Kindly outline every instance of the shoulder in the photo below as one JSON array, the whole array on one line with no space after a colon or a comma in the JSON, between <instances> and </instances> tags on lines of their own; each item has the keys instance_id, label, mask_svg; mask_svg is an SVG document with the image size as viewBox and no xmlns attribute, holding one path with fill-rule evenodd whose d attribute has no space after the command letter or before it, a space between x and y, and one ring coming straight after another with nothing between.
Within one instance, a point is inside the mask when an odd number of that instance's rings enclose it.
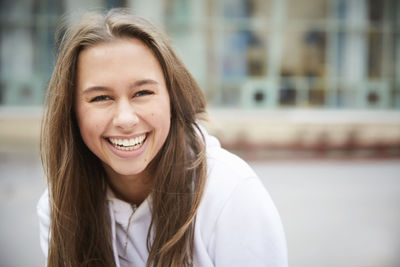
<instances>
[{"instance_id":1,"label":"shoulder","mask_svg":"<svg viewBox=\"0 0 400 267\"><path fill-rule=\"evenodd\" d=\"M49 196L48 190L46 189L41 195L36 207L37 207L37 211L40 218L40 219L44 218L48 218L50 213Z\"/></svg>"},{"instance_id":2,"label":"shoulder","mask_svg":"<svg viewBox=\"0 0 400 267\"><path fill-rule=\"evenodd\" d=\"M196 226L201 236L201 243L214 263L219 266L243 266L247 264L254 266L287 266L286 245L285 237L278 211L264 186L257 175L247 163L237 156L223 149L215 138L207 136L207 154L208 174L206 187L201 204L198 211Z\"/></svg>"},{"instance_id":3,"label":"shoulder","mask_svg":"<svg viewBox=\"0 0 400 267\"><path fill-rule=\"evenodd\" d=\"M40 242L41 248L46 258L47 256L48 250L48 246L50 230L50 211L49 194L47 188L44 193L41 196L38 202L37 207L37 213L39 218L40 238Z\"/></svg>"},{"instance_id":4,"label":"shoulder","mask_svg":"<svg viewBox=\"0 0 400 267\"><path fill-rule=\"evenodd\" d=\"M267 191L257 175L247 163L239 157L222 148L219 144L218 140L208 135L206 139L207 145L207 182L201 205L199 209L199 220L210 227L202 230L209 231L213 231L216 224L221 222L222 216L229 217L242 216L244 210L239 210L234 207L238 206L245 207L249 211L254 211L255 216L263 216L263 214L271 215L275 215L275 207ZM274 212L270 213L271 209Z\"/></svg>"},{"instance_id":5,"label":"shoulder","mask_svg":"<svg viewBox=\"0 0 400 267\"><path fill-rule=\"evenodd\" d=\"M233 184L237 183L249 178L256 178L257 176L255 172L252 169L246 162L236 155L224 149L220 146L219 142L215 137L211 136L207 136L206 139L207 159L208 171L209 179L217 178L220 182L225 182Z\"/></svg>"}]
</instances>

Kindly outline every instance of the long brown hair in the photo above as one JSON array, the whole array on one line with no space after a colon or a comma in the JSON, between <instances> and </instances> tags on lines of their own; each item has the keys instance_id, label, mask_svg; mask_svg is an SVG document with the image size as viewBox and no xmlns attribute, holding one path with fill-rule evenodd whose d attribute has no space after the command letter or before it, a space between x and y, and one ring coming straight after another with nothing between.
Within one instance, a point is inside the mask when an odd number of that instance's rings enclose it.
<instances>
[{"instance_id":1,"label":"long brown hair","mask_svg":"<svg viewBox=\"0 0 400 267\"><path fill-rule=\"evenodd\" d=\"M112 248L109 217L107 209L106 195L107 181L105 172L100 161L84 144L79 132L74 111L76 64L80 51L88 47L104 42L109 42L118 38L137 38L146 44L152 51L162 67L170 98L171 112L171 125L169 134L164 145L148 167L153 176L154 186L151 196L151 206L152 218L147 237L147 245L149 252L147 266L193 266L193 243L196 213L204 190L206 179L206 168L205 145L197 121L200 115L205 114L205 100L202 91L185 67L172 50L166 37L145 20L133 15L127 9L113 9L104 15L99 13L87 13L74 26L62 28L56 64L48 88L41 137L41 152L43 164L48 181L51 209L51 223L48 258L48 266L108 266L115 266Z\"/></svg>"}]
</instances>

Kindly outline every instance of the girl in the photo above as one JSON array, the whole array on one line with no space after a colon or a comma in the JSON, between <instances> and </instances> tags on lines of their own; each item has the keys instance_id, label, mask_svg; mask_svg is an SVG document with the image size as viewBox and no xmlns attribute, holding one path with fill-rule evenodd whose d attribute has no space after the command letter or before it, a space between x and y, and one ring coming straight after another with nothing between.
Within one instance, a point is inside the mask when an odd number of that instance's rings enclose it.
<instances>
[{"instance_id":1,"label":"girl","mask_svg":"<svg viewBox=\"0 0 400 267\"><path fill-rule=\"evenodd\" d=\"M40 220L41 245L49 266L230 266L287 266L285 239L279 216L273 203L257 176L245 162L220 147L219 142L198 125L198 120L205 111L205 100L200 88L171 48L165 37L146 21L131 14L127 10L115 9L105 15L89 13L73 26L63 30L55 68L49 85L41 139L42 159L49 186L38 203L38 213Z\"/></svg>"}]
</instances>

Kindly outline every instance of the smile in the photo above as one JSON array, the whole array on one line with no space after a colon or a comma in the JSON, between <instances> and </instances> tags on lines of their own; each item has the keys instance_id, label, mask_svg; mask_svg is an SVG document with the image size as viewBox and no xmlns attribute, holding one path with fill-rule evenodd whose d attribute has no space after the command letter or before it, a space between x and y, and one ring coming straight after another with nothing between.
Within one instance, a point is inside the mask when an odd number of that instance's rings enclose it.
<instances>
[{"instance_id":1,"label":"smile","mask_svg":"<svg viewBox=\"0 0 400 267\"><path fill-rule=\"evenodd\" d=\"M143 134L143 135L135 137L136 138L113 138L111 137L107 138L110 144L114 146L117 149L125 151L131 151L139 149L144 143L144 142L146 139L146 134Z\"/></svg>"}]
</instances>

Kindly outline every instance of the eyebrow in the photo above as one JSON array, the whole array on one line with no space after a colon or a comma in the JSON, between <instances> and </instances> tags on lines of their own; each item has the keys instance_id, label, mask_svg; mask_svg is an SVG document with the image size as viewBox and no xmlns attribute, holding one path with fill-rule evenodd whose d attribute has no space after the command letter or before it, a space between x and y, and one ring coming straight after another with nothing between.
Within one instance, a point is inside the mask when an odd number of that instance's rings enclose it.
<instances>
[{"instance_id":1,"label":"eyebrow","mask_svg":"<svg viewBox=\"0 0 400 267\"><path fill-rule=\"evenodd\" d=\"M131 89L145 85L151 84L154 85L158 85L158 82L154 80L150 79L142 79L144 80L139 80L130 85L129 84L129 89ZM95 91L102 91L106 92L108 91L112 91L110 88L102 86L92 86L83 90L83 92L84 94L89 93Z\"/></svg>"},{"instance_id":2,"label":"eyebrow","mask_svg":"<svg viewBox=\"0 0 400 267\"><path fill-rule=\"evenodd\" d=\"M149 84L158 85L158 82L154 80L150 79L145 79L137 81L132 85L131 84L130 88L140 87L141 86Z\"/></svg>"}]
</instances>

